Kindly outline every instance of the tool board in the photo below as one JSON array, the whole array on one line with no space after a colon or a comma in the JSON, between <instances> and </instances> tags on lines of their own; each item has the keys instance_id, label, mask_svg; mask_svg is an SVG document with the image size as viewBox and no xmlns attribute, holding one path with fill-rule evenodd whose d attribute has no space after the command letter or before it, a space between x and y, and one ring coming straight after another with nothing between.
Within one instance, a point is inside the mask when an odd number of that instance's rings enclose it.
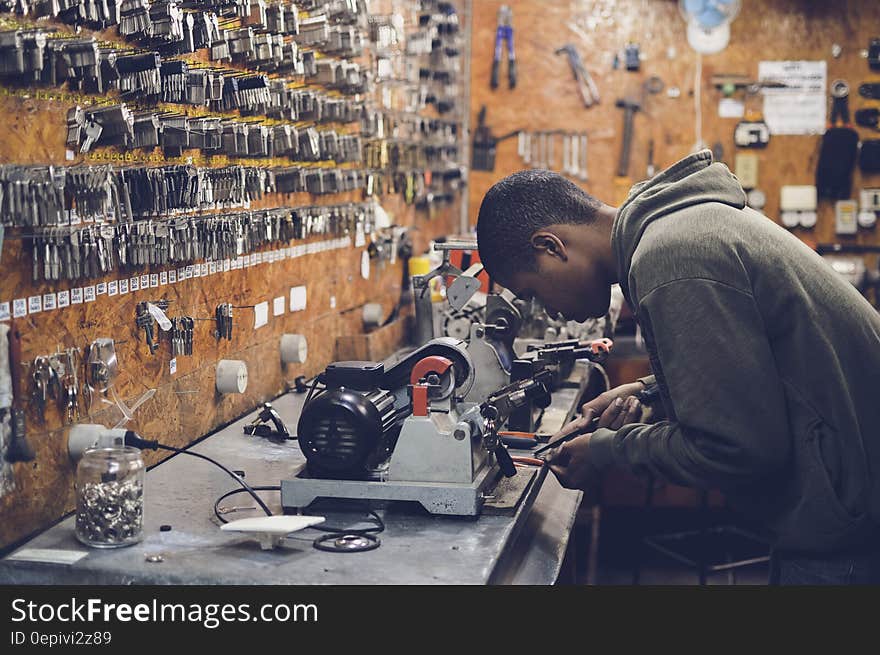
<instances>
[{"instance_id":1,"label":"tool board","mask_svg":"<svg viewBox=\"0 0 880 655\"><path fill-rule=\"evenodd\" d=\"M32 394L28 365L35 357L74 347L81 353L95 338L114 338L119 365L116 390L129 406L150 389L156 393L138 409L126 426L145 436L176 447L188 445L282 393L297 376L312 377L336 358L336 339L365 333L360 311L365 303L379 303L388 317L400 299L404 260L373 260L365 276L364 261L370 239L318 235L263 247L238 268L198 276L141 289L124 294L97 294L92 301L57 308L55 294L73 287L96 286L131 276L167 273L172 264L71 282L33 282L31 273L32 254L25 230L7 228L0 263L0 302L49 294L56 308L12 318L10 324L22 337L22 375L15 394ZM87 97L67 89L0 84L0 110L5 131L0 141L0 164L191 165L212 168L233 164L268 166L299 164L295 159L239 159L201 156L198 151L185 150L178 156L167 156L162 150L127 152L111 146L80 154L65 145L67 111L74 105L117 102L119 96ZM26 406L27 439L37 453L33 461L4 465L0 512L0 551L57 520L74 508L74 466L67 454L66 433L69 422L58 404L49 400L42 419L31 401ZM396 226L406 227L416 254L424 252L431 240L457 230L461 197L426 210L404 200L400 193L385 193L376 199ZM192 356L172 356L164 337L156 354L151 354L134 319L137 303L167 298L169 316L195 316ZM363 190L322 195L269 193L250 204L250 209L338 204L365 201ZM245 393L220 395L215 389L215 366L220 359L245 361L250 375ZM122 418L120 410L99 392L88 403L82 397L76 421L114 426ZM305 363L281 365L279 339L287 332L305 336L309 353ZM232 303L236 308L231 341L215 337L214 308L220 303ZM76 34L95 33L103 44L125 44L114 28L93 32L84 28ZM405 3L405 30L418 28L418 1ZM381 0L370 3L371 16L400 10L399 3ZM406 334L398 329L379 342L388 355ZM255 328L255 304L268 302L268 323ZM306 307L292 308L291 288L306 287ZM0 14L6 30L26 22L26 17ZM341 133L358 133L359 123L330 124ZM52 18L40 22L54 29L72 31L72 27ZM375 66L374 52L368 51L356 60L364 67ZM190 62L208 62L204 51L182 56ZM150 466L165 456L152 452L143 455ZM245 25L248 19L231 19L226 25ZM194 107L184 111L191 116L207 113ZM305 81L302 88L327 89ZM421 112L426 117L437 116L429 107ZM196 262L195 268L207 269L207 262ZM340 168L355 168L358 164L340 164ZM372 92L381 94L381 83Z\"/></svg>"},{"instance_id":2,"label":"tool board","mask_svg":"<svg viewBox=\"0 0 880 655\"><path fill-rule=\"evenodd\" d=\"M546 0L531 2L524 0L480 0L473 3L471 82L471 126L476 126L480 108L486 106L486 122L496 137L515 130L585 132L588 136L588 181L568 178L599 199L613 206L617 191L614 184L622 140L623 111L615 106L616 99L637 95L645 80L655 75L663 81L664 91L648 96L643 110L636 114L629 175L634 182L645 178L649 141L654 141L654 161L658 172L689 154L697 141L695 94L702 108L702 139L710 148L719 142L723 149L721 160L734 170L736 153L749 151L758 157L758 185L767 198L763 212L778 223L781 186L814 184L821 136L773 136L765 149L739 149L734 146L733 131L740 118L719 118L720 91L711 84L713 74L741 74L757 79L759 61L826 61L828 86L838 78L850 83L850 113L861 107L880 107L880 101L864 99L855 92L861 82L880 82L880 72L870 70L864 54L871 38L880 38L880 4L871 0L843 0L839 2L810 2L798 0L743 0L740 14L732 21L730 44L721 53L702 56L701 73L697 80L697 55L686 40L686 24L675 0ZM530 167L518 153L517 137L498 143L494 171L471 171L467 213L475 225L482 197L493 183L514 172ZM809 244L834 243L880 244L877 228L861 229L854 236L835 235L834 201L819 200L817 225L812 229L794 228L792 232ZM518 78L516 86L509 90L503 52L498 89L489 88L499 6L511 7ZM600 102L585 108L565 56L555 51L569 42L575 46L599 90ZM619 68L614 69L614 57L630 42L640 45L640 71L626 71L621 53ZM880 175L862 175L856 167L852 199L862 187L880 187ZM861 139L878 138L880 134L865 127L856 127ZM554 157L557 169L561 167L562 153L557 139ZM877 270L877 255L865 255L868 268ZM669 88L678 88L678 97L668 97ZM833 45L841 46L837 57Z\"/></svg>"}]
</instances>

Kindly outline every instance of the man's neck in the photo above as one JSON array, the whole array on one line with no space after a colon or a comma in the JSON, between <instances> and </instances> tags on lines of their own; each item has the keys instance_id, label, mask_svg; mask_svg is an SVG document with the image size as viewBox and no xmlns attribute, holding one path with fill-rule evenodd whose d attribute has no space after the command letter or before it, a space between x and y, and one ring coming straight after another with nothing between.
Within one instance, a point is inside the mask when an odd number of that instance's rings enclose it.
<instances>
[{"instance_id":1,"label":"man's neck","mask_svg":"<svg viewBox=\"0 0 880 655\"><path fill-rule=\"evenodd\" d=\"M618 276L617 259L611 244L613 223L617 213L617 208L603 204L598 212L598 216L595 226L599 233L602 245L600 261L604 273L610 284L614 284L618 283Z\"/></svg>"}]
</instances>

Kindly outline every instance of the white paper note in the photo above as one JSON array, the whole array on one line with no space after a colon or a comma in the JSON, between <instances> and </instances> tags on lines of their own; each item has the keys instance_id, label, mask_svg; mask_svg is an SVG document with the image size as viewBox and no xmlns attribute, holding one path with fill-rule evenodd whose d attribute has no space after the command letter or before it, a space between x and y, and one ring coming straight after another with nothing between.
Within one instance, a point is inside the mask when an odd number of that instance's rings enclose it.
<instances>
[{"instance_id":1,"label":"white paper note","mask_svg":"<svg viewBox=\"0 0 880 655\"><path fill-rule=\"evenodd\" d=\"M759 65L759 80L779 82L788 85L783 88L764 88L764 119L768 124L771 135L812 135L824 133L827 119L827 66L825 61L761 61Z\"/></svg>"},{"instance_id":2,"label":"white paper note","mask_svg":"<svg viewBox=\"0 0 880 655\"><path fill-rule=\"evenodd\" d=\"M301 311L306 309L306 286L299 286L290 288L290 311L292 312Z\"/></svg>"},{"instance_id":3,"label":"white paper note","mask_svg":"<svg viewBox=\"0 0 880 655\"><path fill-rule=\"evenodd\" d=\"M268 301L263 302L255 305L255 320L254 329L259 328L266 325L268 322Z\"/></svg>"}]
</instances>

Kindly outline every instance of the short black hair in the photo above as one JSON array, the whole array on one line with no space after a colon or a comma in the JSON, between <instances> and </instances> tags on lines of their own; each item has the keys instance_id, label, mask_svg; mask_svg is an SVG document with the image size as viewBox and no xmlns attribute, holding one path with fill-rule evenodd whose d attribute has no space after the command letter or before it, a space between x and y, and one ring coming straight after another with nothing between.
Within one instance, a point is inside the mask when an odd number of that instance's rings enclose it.
<instances>
[{"instance_id":1,"label":"short black hair","mask_svg":"<svg viewBox=\"0 0 880 655\"><path fill-rule=\"evenodd\" d=\"M478 215L477 236L480 258L489 275L504 283L516 272L537 272L537 260L530 242L532 236L538 229L557 224L587 224L595 221L601 203L564 177L551 171L536 169L529 169L512 174L492 186L483 199Z\"/></svg>"}]
</instances>

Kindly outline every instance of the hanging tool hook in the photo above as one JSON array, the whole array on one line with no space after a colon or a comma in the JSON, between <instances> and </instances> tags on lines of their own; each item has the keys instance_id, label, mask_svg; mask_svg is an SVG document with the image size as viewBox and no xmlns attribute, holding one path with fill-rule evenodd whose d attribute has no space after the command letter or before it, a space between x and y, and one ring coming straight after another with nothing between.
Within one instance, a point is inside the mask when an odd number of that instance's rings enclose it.
<instances>
[{"instance_id":1,"label":"hanging tool hook","mask_svg":"<svg viewBox=\"0 0 880 655\"><path fill-rule=\"evenodd\" d=\"M566 44L555 51L556 54L566 54L575 80L578 84L579 90L585 107L590 107L594 104L598 104L600 100L599 91L592 77L585 67L577 50L573 44Z\"/></svg>"}]
</instances>

